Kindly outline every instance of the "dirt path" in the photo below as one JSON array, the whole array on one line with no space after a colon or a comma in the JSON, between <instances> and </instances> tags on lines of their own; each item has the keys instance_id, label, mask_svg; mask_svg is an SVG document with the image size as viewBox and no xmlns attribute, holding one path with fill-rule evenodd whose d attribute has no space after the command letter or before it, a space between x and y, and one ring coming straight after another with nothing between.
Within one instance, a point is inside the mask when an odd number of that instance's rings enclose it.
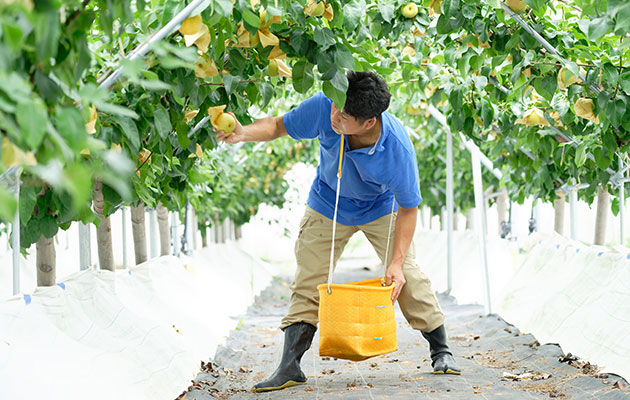
<instances>
[{"instance_id":1,"label":"dirt path","mask_svg":"<svg viewBox=\"0 0 630 400\"><path fill-rule=\"evenodd\" d=\"M360 362L321 358L317 354L318 334L314 337L313 345L303 358L302 367L308 378L307 384L275 392L255 394L250 391L253 385L269 376L275 369L280 358L283 336L277 325L288 308L289 280L278 278L260 295L245 315L234 321L237 327L232 331L225 347L218 348L215 360L203 364L199 374L179 399L329 399L333 398L354 399L590 399L630 399L630 388L624 380L614 375L599 374L596 367L569 355L564 355L560 347L552 344L540 345L532 335L525 335L495 315L483 316L483 307L475 305L457 305L452 297L438 296L445 314L450 345L463 372L462 376L432 375L427 343L418 332L411 329L398 308L397 313L399 351ZM342 282L371 278L373 274L362 269L352 273L340 273L335 281Z\"/></svg>"}]
</instances>

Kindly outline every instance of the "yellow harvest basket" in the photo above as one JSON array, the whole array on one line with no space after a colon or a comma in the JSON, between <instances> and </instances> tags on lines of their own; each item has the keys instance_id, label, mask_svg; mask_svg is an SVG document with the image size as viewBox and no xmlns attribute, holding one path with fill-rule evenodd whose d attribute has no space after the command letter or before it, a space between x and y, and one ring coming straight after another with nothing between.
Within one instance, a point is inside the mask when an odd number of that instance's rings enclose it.
<instances>
[{"instance_id":1,"label":"yellow harvest basket","mask_svg":"<svg viewBox=\"0 0 630 400\"><path fill-rule=\"evenodd\" d=\"M381 278L343 284L329 284L322 284L317 286L320 298L319 309L319 325L320 330L319 345L319 355L333 357L355 361L360 361L375 356L398 350L397 342L395 314L391 299L394 283L390 286L383 286Z\"/></svg>"}]
</instances>

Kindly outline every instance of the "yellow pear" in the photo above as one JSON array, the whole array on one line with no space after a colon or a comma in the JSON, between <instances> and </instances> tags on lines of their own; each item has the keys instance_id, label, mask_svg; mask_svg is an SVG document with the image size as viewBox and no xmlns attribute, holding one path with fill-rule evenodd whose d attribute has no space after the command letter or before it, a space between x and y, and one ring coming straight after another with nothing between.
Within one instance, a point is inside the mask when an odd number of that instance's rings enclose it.
<instances>
[{"instance_id":1,"label":"yellow pear","mask_svg":"<svg viewBox=\"0 0 630 400\"><path fill-rule=\"evenodd\" d=\"M213 59L209 56L204 54L198 60L195 64L195 75L200 78L210 77L214 76L219 75L218 69Z\"/></svg>"},{"instance_id":2,"label":"yellow pear","mask_svg":"<svg viewBox=\"0 0 630 400\"><path fill-rule=\"evenodd\" d=\"M574 75L569 78L567 78L569 73L569 70L565 67L563 67L559 72L557 78L558 89L563 89L567 88L573 84L578 83L580 82L580 78L578 76ZM580 70L581 73L584 74L583 70Z\"/></svg>"},{"instance_id":3,"label":"yellow pear","mask_svg":"<svg viewBox=\"0 0 630 400\"><path fill-rule=\"evenodd\" d=\"M318 2L315 0L309 0L305 9L305 14L309 15L310 16L319 17L323 15L326 8L325 2L323 1Z\"/></svg>"},{"instance_id":4,"label":"yellow pear","mask_svg":"<svg viewBox=\"0 0 630 400\"><path fill-rule=\"evenodd\" d=\"M577 100L574 106L575 114L580 117L587 119L594 123L598 124L600 123L598 115L597 117L593 112L594 106L593 100L589 98L581 98Z\"/></svg>"},{"instance_id":5,"label":"yellow pear","mask_svg":"<svg viewBox=\"0 0 630 400\"><path fill-rule=\"evenodd\" d=\"M185 19L178 31L183 35L192 35L198 32L201 27L202 23L202 19L200 13L198 15Z\"/></svg>"},{"instance_id":6,"label":"yellow pear","mask_svg":"<svg viewBox=\"0 0 630 400\"><path fill-rule=\"evenodd\" d=\"M236 122L233 116L224 112L226 105L221 105L219 106L209 107L208 112L212 125L218 130L223 131L228 134L232 132L235 128Z\"/></svg>"},{"instance_id":7,"label":"yellow pear","mask_svg":"<svg viewBox=\"0 0 630 400\"><path fill-rule=\"evenodd\" d=\"M229 114L225 113L223 113L218 117L216 121L216 125L217 129L223 131L228 134L233 132L235 128L235 120L233 116Z\"/></svg>"},{"instance_id":8,"label":"yellow pear","mask_svg":"<svg viewBox=\"0 0 630 400\"><path fill-rule=\"evenodd\" d=\"M522 0L506 0L505 3L510 9L516 13L521 13L525 11L527 7L527 4Z\"/></svg>"},{"instance_id":9,"label":"yellow pear","mask_svg":"<svg viewBox=\"0 0 630 400\"><path fill-rule=\"evenodd\" d=\"M518 119L514 122L517 124L522 124L528 126L550 126L549 122L544 118L544 113L539 109L535 107L529 110L524 114L523 118Z\"/></svg>"},{"instance_id":10,"label":"yellow pear","mask_svg":"<svg viewBox=\"0 0 630 400\"><path fill-rule=\"evenodd\" d=\"M413 18L417 15L418 11L418 7L415 3L411 2L409 2L401 8L401 13L404 17L409 18Z\"/></svg>"}]
</instances>

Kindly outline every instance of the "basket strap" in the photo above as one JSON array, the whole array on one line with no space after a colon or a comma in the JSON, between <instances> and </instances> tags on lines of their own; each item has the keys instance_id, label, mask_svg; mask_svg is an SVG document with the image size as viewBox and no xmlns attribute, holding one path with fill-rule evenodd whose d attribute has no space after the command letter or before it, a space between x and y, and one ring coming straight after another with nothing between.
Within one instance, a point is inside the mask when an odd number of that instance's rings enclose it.
<instances>
[{"instance_id":1,"label":"basket strap","mask_svg":"<svg viewBox=\"0 0 630 400\"><path fill-rule=\"evenodd\" d=\"M337 178L337 184L333 222L332 232L331 249L329 269L328 280L328 286L327 290L328 294L332 293L330 286L332 281L333 273L334 255L335 239L337 219L340 190L340 183L342 175L342 167L344 147L344 135L341 134L339 164ZM395 196L393 199L388 234L384 264L384 270L386 270L387 266L389 248L391 236L391 230L393 222L393 216L395 205ZM383 287L386 285L383 278L382 280Z\"/></svg>"},{"instance_id":2,"label":"basket strap","mask_svg":"<svg viewBox=\"0 0 630 400\"><path fill-rule=\"evenodd\" d=\"M384 261L384 276L387 268L388 256L389 248L391 236L391 232L393 221L393 216L395 205L395 196L393 199L391 212L390 217L390 221L388 231L388 236ZM383 286L385 286L384 278L383 277L382 282Z\"/></svg>"},{"instance_id":3,"label":"basket strap","mask_svg":"<svg viewBox=\"0 0 630 400\"><path fill-rule=\"evenodd\" d=\"M328 279L328 295L331 291L330 285L332 281L334 258L335 237L336 229L336 225L338 210L338 205L340 190L340 184L342 173L342 166L344 146L344 136L345 135L341 134L339 163L337 178L337 184L335 206L333 220L331 250L329 270Z\"/></svg>"}]
</instances>

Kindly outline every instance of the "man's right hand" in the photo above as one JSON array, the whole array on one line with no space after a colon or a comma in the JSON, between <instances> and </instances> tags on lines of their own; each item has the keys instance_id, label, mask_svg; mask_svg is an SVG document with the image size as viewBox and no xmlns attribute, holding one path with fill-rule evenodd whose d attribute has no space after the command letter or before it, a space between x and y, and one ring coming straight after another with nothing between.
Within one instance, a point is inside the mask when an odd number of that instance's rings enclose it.
<instances>
[{"instance_id":1,"label":"man's right hand","mask_svg":"<svg viewBox=\"0 0 630 400\"><path fill-rule=\"evenodd\" d=\"M234 144L245 141L245 136L244 129L236 117L233 113L229 112L229 113L235 120L235 127L234 131L228 134L223 131L219 131L215 130L215 134L217 141L221 142L225 142L229 144Z\"/></svg>"}]
</instances>

